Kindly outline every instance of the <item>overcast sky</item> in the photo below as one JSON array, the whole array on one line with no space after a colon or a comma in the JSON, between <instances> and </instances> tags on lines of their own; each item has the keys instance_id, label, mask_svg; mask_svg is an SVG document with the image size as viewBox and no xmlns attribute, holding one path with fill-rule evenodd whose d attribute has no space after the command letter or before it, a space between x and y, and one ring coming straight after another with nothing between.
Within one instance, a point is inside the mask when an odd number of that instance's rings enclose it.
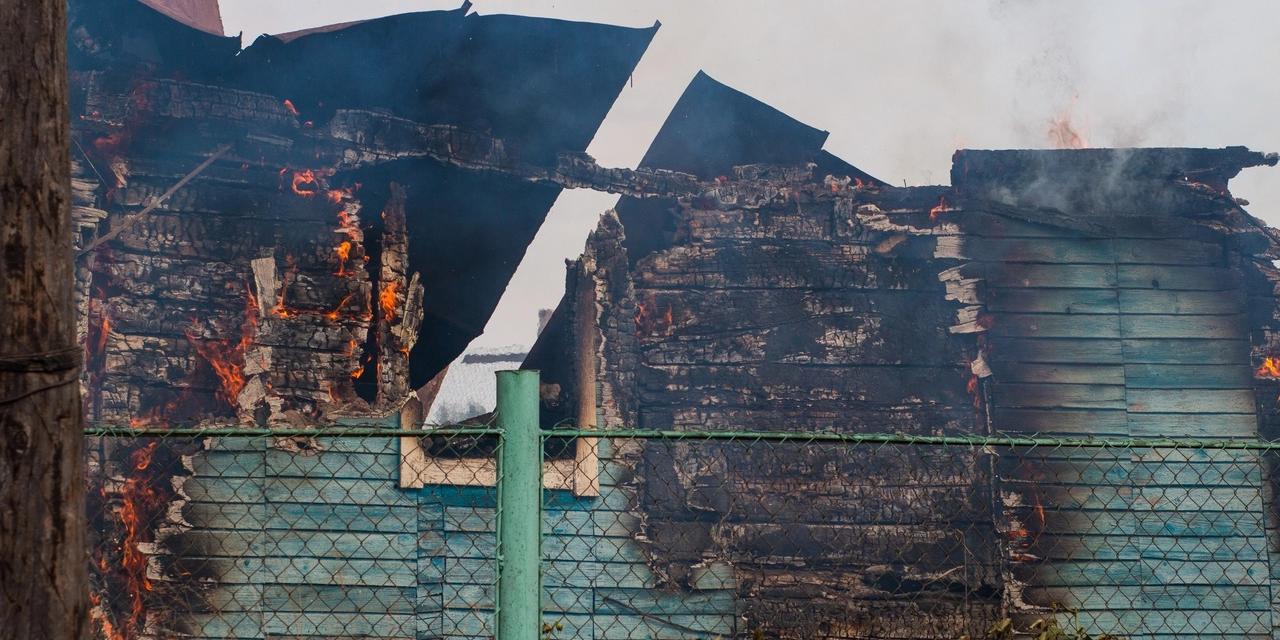
<instances>
[{"instance_id":1,"label":"overcast sky","mask_svg":"<svg viewBox=\"0 0 1280 640\"><path fill-rule=\"evenodd\" d=\"M1280 2L1273 0L1080 1L1042 0L745 1L741 0L474 0L474 12L519 14L644 27L659 19L663 25L588 150L605 166L635 166L685 86L700 69L808 124L830 131L827 150L894 184L946 184L953 149L1045 147L1052 118L1068 115L1091 146L1245 146L1264 151L1280 151ZM564 258L577 257L599 213L616 202L613 196L578 190L562 193L478 345L529 344L536 328L536 309L553 306L562 294ZM246 46L259 33L277 33L338 22L420 10L456 8L461 3L412 0L221 0L227 33L243 32ZM1251 200L1250 212L1280 227L1280 170L1249 169L1232 183L1233 194Z\"/></svg>"}]
</instances>

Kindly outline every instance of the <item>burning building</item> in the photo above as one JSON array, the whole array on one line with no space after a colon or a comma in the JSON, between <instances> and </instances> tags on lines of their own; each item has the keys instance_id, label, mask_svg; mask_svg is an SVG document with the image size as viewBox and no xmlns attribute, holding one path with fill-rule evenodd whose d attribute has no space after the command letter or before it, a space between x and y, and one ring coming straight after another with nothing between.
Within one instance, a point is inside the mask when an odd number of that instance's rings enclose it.
<instances>
[{"instance_id":1,"label":"burning building","mask_svg":"<svg viewBox=\"0 0 1280 640\"><path fill-rule=\"evenodd\" d=\"M603 169L582 153L655 31L458 11L419 13L262 38L249 48L215 34L200 2L72 3L71 46L80 332L86 348L85 405L91 421L124 429L237 425L289 430L286 438L97 439L92 446L95 630L103 638L480 638L492 636L494 463L483 441L462 449L416 438L308 438L295 433L318 424L387 429L417 426L434 380L480 331L556 195L565 187L588 187L625 196L598 224L526 366L543 369L545 419L605 430L621 427L940 435L1028 434L1248 438L1275 432L1279 347L1274 342L1280 235L1245 212L1226 185L1242 169L1277 159L1241 148L956 152L950 187L893 187L821 149L827 135L701 74L690 84L637 170ZM1083 457L1059 451L670 443L579 437L548 456L544 603L555 637L949 638L980 634L996 620L1072 606L1096 629L1131 636L1266 636L1273 632L1271 467L1262 455L1100 450Z\"/></svg>"},{"instance_id":2,"label":"burning building","mask_svg":"<svg viewBox=\"0 0 1280 640\"><path fill-rule=\"evenodd\" d=\"M693 174L711 188L685 198L624 199L604 217L568 276L566 295L529 361L561 390L561 416L605 430L634 426L692 431L739 430L946 435L1040 434L1073 437L1253 438L1274 434L1276 392L1273 365L1277 232L1246 213L1226 185L1244 167L1276 164L1276 157L1238 148L957 151L949 187L893 188L821 150L825 135L701 75L687 89L641 165ZM849 447L616 441L628 444L600 455L619 482L599 490L628 494L649 575L693 597L730 591L743 618L724 633L793 638L981 638L995 621L1075 608L1087 629L1129 637L1196 636L1270 637L1275 620L1269 594L1277 551L1266 533L1275 523L1268 461L1252 453L1161 450L993 450L974 447Z\"/></svg>"},{"instance_id":3,"label":"burning building","mask_svg":"<svg viewBox=\"0 0 1280 640\"><path fill-rule=\"evenodd\" d=\"M395 427L401 406L477 337L561 186L521 169L554 165L559 154L583 151L655 31L516 17L467 15L470 10L418 13L261 39L241 52L238 39L210 34L202 3L116 1L71 3L70 36L78 306L87 362L83 379L87 417L97 425L159 428L228 425L293 428L340 422ZM332 616L354 618L344 634L415 637L416 496L397 491L398 439L333 444L322 454L306 438L264 444L242 440L97 441L90 465L94 492L96 625L103 637L260 637L264 634L337 634ZM386 608L367 622L351 599L376 597ZM338 575L343 561L374 566L365 576ZM259 580L276 569L269 588Z\"/></svg>"}]
</instances>

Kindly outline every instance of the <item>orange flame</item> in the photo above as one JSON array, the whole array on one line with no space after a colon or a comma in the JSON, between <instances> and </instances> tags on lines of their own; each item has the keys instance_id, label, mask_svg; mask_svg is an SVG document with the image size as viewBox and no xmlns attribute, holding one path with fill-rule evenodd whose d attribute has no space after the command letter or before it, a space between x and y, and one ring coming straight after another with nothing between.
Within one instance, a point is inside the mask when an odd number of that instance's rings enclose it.
<instances>
[{"instance_id":1,"label":"orange flame","mask_svg":"<svg viewBox=\"0 0 1280 640\"><path fill-rule=\"evenodd\" d=\"M929 217L931 221L936 221L941 214L947 210L948 205L945 199L945 196L940 196L938 204L931 208L929 212Z\"/></svg>"},{"instance_id":2,"label":"orange flame","mask_svg":"<svg viewBox=\"0 0 1280 640\"><path fill-rule=\"evenodd\" d=\"M1280 379L1280 357L1267 356L1264 360L1254 372L1254 376L1258 378L1271 379Z\"/></svg>"},{"instance_id":3,"label":"orange flame","mask_svg":"<svg viewBox=\"0 0 1280 640\"><path fill-rule=\"evenodd\" d=\"M396 308L398 283L393 281L386 284L381 290L379 296L379 301L383 316L388 322L394 321L397 317Z\"/></svg>"},{"instance_id":4,"label":"orange flame","mask_svg":"<svg viewBox=\"0 0 1280 640\"><path fill-rule=\"evenodd\" d=\"M283 102L283 105L288 112L293 116L296 117L300 115L299 111L292 102L292 101L286 98Z\"/></svg>"},{"instance_id":5,"label":"orange flame","mask_svg":"<svg viewBox=\"0 0 1280 640\"><path fill-rule=\"evenodd\" d=\"M334 248L340 263L339 268L335 275L342 276L346 275L346 263L349 258L352 247L352 242L343 240Z\"/></svg>"},{"instance_id":6,"label":"orange flame","mask_svg":"<svg viewBox=\"0 0 1280 640\"><path fill-rule=\"evenodd\" d=\"M298 268L296 263L291 255L286 255L286 269L281 281L280 292L277 302L273 307L271 312L278 317L289 317L291 314L286 305L286 294L291 282L297 275Z\"/></svg>"},{"instance_id":7,"label":"orange flame","mask_svg":"<svg viewBox=\"0 0 1280 640\"><path fill-rule=\"evenodd\" d=\"M349 294L343 298L334 309L323 314L325 318L331 321L336 321L339 317L340 311L350 300L354 294Z\"/></svg>"},{"instance_id":8,"label":"orange flame","mask_svg":"<svg viewBox=\"0 0 1280 640\"><path fill-rule=\"evenodd\" d=\"M1080 132L1077 124L1073 123L1073 115L1074 99L1071 105L1060 114L1050 119L1047 131L1047 136L1054 149L1081 149L1089 147L1089 143L1085 136Z\"/></svg>"},{"instance_id":9,"label":"orange flame","mask_svg":"<svg viewBox=\"0 0 1280 640\"><path fill-rule=\"evenodd\" d=\"M161 499L151 486L146 476L135 475L128 478L122 488L122 501L120 509L120 518L125 530L125 535L121 543L122 563L127 582L127 595L129 599L129 618L116 638L136 637L142 631L145 622L144 593L153 590L154 586L147 576L147 557L139 548L139 543L145 542L142 518L144 514L154 511ZM154 441L133 452L130 457L130 462L135 471L145 471L150 465L158 443ZM105 630L110 624L103 624Z\"/></svg>"},{"instance_id":10,"label":"orange flame","mask_svg":"<svg viewBox=\"0 0 1280 640\"><path fill-rule=\"evenodd\" d=\"M339 226L337 230L340 233L344 233L353 237L358 230L358 224L354 217L343 208L337 211Z\"/></svg>"},{"instance_id":11,"label":"orange flame","mask_svg":"<svg viewBox=\"0 0 1280 640\"><path fill-rule=\"evenodd\" d=\"M674 321L673 308L669 302L664 310L659 311L659 305L651 295L649 301L638 301L635 309L634 318L636 326L636 332L637 336L651 334L660 331L666 334L670 334Z\"/></svg>"},{"instance_id":12,"label":"orange flame","mask_svg":"<svg viewBox=\"0 0 1280 640\"><path fill-rule=\"evenodd\" d=\"M247 382L243 372L245 353L252 342L258 328L257 305L255 297L246 287L246 310L239 340L234 343L226 340L204 341L197 338L193 330L187 332L188 340L196 350L211 366L221 385L219 395L232 406L236 406L237 397Z\"/></svg>"},{"instance_id":13,"label":"orange flame","mask_svg":"<svg viewBox=\"0 0 1280 640\"><path fill-rule=\"evenodd\" d=\"M303 197L313 197L317 192L315 188L317 182L315 174L312 170L307 169L302 171L294 171L291 183L291 190L297 195ZM303 189L304 186L308 186L311 188Z\"/></svg>"}]
</instances>

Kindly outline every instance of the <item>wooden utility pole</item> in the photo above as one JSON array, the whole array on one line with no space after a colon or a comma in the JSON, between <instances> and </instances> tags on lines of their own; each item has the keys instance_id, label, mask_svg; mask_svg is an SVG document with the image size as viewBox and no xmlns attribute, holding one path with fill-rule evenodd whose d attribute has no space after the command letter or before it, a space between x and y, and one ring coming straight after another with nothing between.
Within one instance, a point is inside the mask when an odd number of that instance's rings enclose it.
<instances>
[{"instance_id":1,"label":"wooden utility pole","mask_svg":"<svg viewBox=\"0 0 1280 640\"><path fill-rule=\"evenodd\" d=\"M80 349L76 346L69 199L70 195L69 122L64 0L0 0L0 23L5 25L0 43L0 640L81 640L88 631L82 419L78 380Z\"/></svg>"}]
</instances>

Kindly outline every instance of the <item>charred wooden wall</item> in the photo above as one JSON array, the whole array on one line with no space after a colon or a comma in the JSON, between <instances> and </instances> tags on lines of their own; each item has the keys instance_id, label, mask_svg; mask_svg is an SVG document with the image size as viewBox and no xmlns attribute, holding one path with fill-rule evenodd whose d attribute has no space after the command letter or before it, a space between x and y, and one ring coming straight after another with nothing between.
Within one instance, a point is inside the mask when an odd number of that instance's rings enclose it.
<instances>
[{"instance_id":1,"label":"charred wooden wall","mask_svg":"<svg viewBox=\"0 0 1280 640\"><path fill-rule=\"evenodd\" d=\"M701 430L896 431L910 433L1015 433L1071 436L1252 438L1267 433L1274 413L1277 371L1273 334L1276 232L1242 210L1225 185L1242 167L1275 163L1275 157L1230 148L1219 150L1106 150L1079 152L961 152L953 189L902 189L755 166L740 167L707 197L645 202L644 212L667 222L657 234L650 218L637 217L645 240L629 241L623 218L607 213L575 270L588 275L596 299L572 307L596 318L600 348L578 352L598 362L600 426ZM1071 606L1095 633L1247 636L1271 629L1271 465L1254 453L1156 449L1006 450L990 457L973 451L648 441L621 445L648 562L666 585L687 588L700 569L719 562L731 568L747 631L787 637L953 637L1007 614L1023 621ZM794 182L772 203L738 203L728 196L735 181L764 175Z\"/></svg>"},{"instance_id":2,"label":"charred wooden wall","mask_svg":"<svg viewBox=\"0 0 1280 640\"><path fill-rule=\"evenodd\" d=\"M938 274L951 264L932 258L937 235L954 234L954 226L930 218L934 192L928 191L912 207L890 212L900 226L918 225L915 236L869 226L852 211L854 201L796 199L757 210L705 210L687 205L674 213L679 231L672 247L640 258L628 269L622 227L609 213L591 239L584 263L596 276L595 298L582 312L598 315L601 425L702 430L775 430L949 434L986 432L969 386L975 341L947 332L956 311ZM919 449L802 445L624 442L617 450L634 471L635 505L652 569L671 589L689 588L709 563L729 565L747 619L739 632L759 631L770 637L950 637L987 626L1000 610L1000 573L987 458L974 450L927 451Z\"/></svg>"},{"instance_id":3,"label":"charred wooden wall","mask_svg":"<svg viewBox=\"0 0 1280 640\"><path fill-rule=\"evenodd\" d=\"M561 187L520 171L528 161L552 166L558 153L583 151L656 30L505 16L468 15L468 8L391 17L262 40L242 53L238 41L193 30L134 0L71 2L70 14L80 334L86 348L85 399L93 422L124 427L362 425L395 430L395 408L423 381L430 380L479 333ZM246 438L145 440L107 437L92 446L95 630L103 638L435 637L464 628L431 598L442 593L429 573L450 555L429 542L445 529L426 500L398 487L398 438Z\"/></svg>"}]
</instances>

